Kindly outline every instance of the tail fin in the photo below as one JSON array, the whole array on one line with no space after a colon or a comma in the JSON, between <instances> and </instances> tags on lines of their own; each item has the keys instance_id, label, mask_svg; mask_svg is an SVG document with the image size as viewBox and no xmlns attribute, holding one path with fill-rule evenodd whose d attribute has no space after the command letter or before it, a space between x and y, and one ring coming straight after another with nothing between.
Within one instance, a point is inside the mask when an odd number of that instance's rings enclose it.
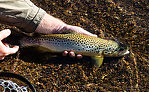
<instances>
[{"instance_id":1,"label":"tail fin","mask_svg":"<svg viewBox=\"0 0 149 92\"><path fill-rule=\"evenodd\" d=\"M3 43L6 43L11 46L14 45L16 45L21 46L20 42L21 36L17 36L11 35L10 36L2 40Z\"/></svg>"},{"instance_id":2,"label":"tail fin","mask_svg":"<svg viewBox=\"0 0 149 92\"><path fill-rule=\"evenodd\" d=\"M4 43L6 43L11 46L16 45L21 46L20 42L23 37L30 36L29 34L25 33L22 32L14 29L11 29L11 35L1 41Z\"/></svg>"}]
</instances>

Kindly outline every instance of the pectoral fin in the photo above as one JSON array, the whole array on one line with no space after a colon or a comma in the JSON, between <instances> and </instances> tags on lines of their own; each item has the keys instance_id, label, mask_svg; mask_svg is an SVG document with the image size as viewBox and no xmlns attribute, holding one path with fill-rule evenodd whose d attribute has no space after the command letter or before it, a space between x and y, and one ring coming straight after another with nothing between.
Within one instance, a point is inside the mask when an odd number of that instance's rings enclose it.
<instances>
[{"instance_id":1,"label":"pectoral fin","mask_svg":"<svg viewBox=\"0 0 149 92\"><path fill-rule=\"evenodd\" d=\"M93 63L95 66L95 67L99 68L102 64L104 57L102 56L93 56L92 59L93 59Z\"/></svg>"}]
</instances>

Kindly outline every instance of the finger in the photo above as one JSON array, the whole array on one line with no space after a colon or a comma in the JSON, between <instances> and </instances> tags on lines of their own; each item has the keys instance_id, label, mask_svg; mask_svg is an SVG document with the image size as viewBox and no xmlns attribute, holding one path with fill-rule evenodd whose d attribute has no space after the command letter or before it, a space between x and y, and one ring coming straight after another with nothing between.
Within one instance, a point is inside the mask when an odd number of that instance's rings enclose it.
<instances>
[{"instance_id":1,"label":"finger","mask_svg":"<svg viewBox=\"0 0 149 92\"><path fill-rule=\"evenodd\" d=\"M68 52L69 51L64 51L62 55L65 56L67 56Z\"/></svg>"},{"instance_id":2,"label":"finger","mask_svg":"<svg viewBox=\"0 0 149 92\"><path fill-rule=\"evenodd\" d=\"M82 28L77 26L67 25L67 28L81 34L88 35L96 37L98 36L87 31Z\"/></svg>"},{"instance_id":3,"label":"finger","mask_svg":"<svg viewBox=\"0 0 149 92\"><path fill-rule=\"evenodd\" d=\"M81 59L83 56L80 54L78 54L77 57L79 59Z\"/></svg>"},{"instance_id":4,"label":"finger","mask_svg":"<svg viewBox=\"0 0 149 92\"><path fill-rule=\"evenodd\" d=\"M11 34L11 31L9 29L5 29L5 30L0 31L0 40L2 40L7 37Z\"/></svg>"},{"instance_id":5,"label":"finger","mask_svg":"<svg viewBox=\"0 0 149 92\"><path fill-rule=\"evenodd\" d=\"M16 53L19 49L19 46L15 46L11 48L7 48L6 54L7 53L8 54L12 54Z\"/></svg>"},{"instance_id":6,"label":"finger","mask_svg":"<svg viewBox=\"0 0 149 92\"><path fill-rule=\"evenodd\" d=\"M9 48L9 45L7 43L3 43L5 46Z\"/></svg>"},{"instance_id":7,"label":"finger","mask_svg":"<svg viewBox=\"0 0 149 92\"><path fill-rule=\"evenodd\" d=\"M69 52L70 57L74 57L73 58L75 57L75 53L72 51Z\"/></svg>"},{"instance_id":8,"label":"finger","mask_svg":"<svg viewBox=\"0 0 149 92\"><path fill-rule=\"evenodd\" d=\"M98 36L87 31L80 27L74 26L76 27L78 31L77 32L82 34L92 36L96 37Z\"/></svg>"},{"instance_id":9,"label":"finger","mask_svg":"<svg viewBox=\"0 0 149 92\"><path fill-rule=\"evenodd\" d=\"M19 46L14 46L13 48L9 48L8 44L2 43L0 40L0 54L3 54L1 55L0 56L5 55L6 56L10 54L13 54L17 52L19 48Z\"/></svg>"}]
</instances>

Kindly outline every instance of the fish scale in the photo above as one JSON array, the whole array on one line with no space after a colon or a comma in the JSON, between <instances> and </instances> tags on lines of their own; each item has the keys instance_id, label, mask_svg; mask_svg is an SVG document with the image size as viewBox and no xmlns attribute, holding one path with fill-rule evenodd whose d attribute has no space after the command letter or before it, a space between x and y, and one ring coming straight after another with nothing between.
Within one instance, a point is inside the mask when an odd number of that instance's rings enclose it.
<instances>
[{"instance_id":1,"label":"fish scale","mask_svg":"<svg viewBox=\"0 0 149 92\"><path fill-rule=\"evenodd\" d=\"M81 34L77 33L73 33L75 34L57 34L43 35L35 37L23 37L20 41L21 45L24 46L39 46L45 48L51 52L58 52L60 53L66 50L69 51L73 51L77 54L81 54L87 56L91 56L95 59L97 65L99 66L101 65L102 61L98 61L101 60L96 56L105 57L113 57L122 56L129 53L128 48L127 46L122 43L111 40L104 39L91 36ZM101 62L98 65L97 63ZM122 51L119 50L121 49Z\"/></svg>"}]
</instances>

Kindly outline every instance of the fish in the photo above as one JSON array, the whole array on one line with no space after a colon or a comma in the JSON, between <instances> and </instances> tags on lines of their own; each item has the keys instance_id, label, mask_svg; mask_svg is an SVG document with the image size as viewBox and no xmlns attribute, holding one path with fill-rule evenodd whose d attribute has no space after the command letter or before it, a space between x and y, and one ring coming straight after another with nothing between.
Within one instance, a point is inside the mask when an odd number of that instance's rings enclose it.
<instances>
[{"instance_id":1,"label":"fish","mask_svg":"<svg viewBox=\"0 0 149 92\"><path fill-rule=\"evenodd\" d=\"M31 46L38 46L44 49L45 49L50 52L55 53L63 53L63 51L73 51L77 54L80 54L85 56L89 56L91 57L93 61L92 62L96 67L100 67L102 65L104 57L119 57L123 56L127 54L129 54L129 47L121 42L108 39L98 38L100 37L95 37L78 33L69 33L67 34L54 34L44 35L29 37L22 37L20 40L20 46L26 47Z\"/></svg>"}]
</instances>

